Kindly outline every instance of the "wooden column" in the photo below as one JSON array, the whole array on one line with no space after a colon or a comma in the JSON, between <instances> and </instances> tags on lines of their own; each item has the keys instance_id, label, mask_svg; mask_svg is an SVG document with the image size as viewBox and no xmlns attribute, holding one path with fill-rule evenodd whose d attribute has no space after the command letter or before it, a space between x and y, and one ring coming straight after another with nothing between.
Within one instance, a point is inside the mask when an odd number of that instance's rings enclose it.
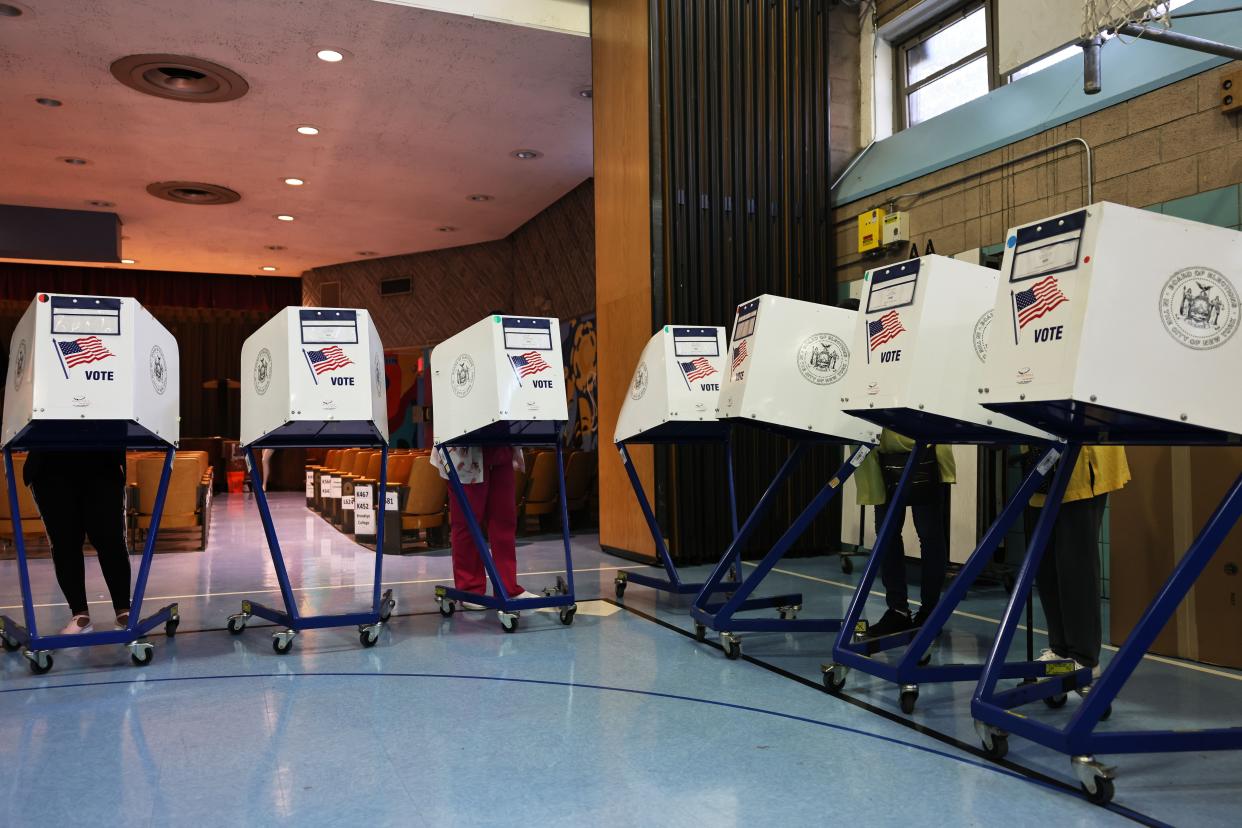
<instances>
[{"instance_id":1,"label":"wooden column","mask_svg":"<svg viewBox=\"0 0 1242 828\"><path fill-rule=\"evenodd\" d=\"M651 200L649 117L649 29L647 0L594 0L591 9L596 247L596 294L598 338L600 543L606 547L647 556L654 555L654 544L612 443L617 418L635 366L652 331ZM650 497L654 489L653 453L649 447L637 447L631 452Z\"/></svg>"}]
</instances>

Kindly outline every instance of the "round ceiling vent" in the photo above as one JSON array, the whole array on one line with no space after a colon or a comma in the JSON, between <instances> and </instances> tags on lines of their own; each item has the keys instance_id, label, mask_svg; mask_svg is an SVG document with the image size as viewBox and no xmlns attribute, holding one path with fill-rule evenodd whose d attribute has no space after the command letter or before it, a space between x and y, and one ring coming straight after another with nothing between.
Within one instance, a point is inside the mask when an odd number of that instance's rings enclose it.
<instances>
[{"instance_id":1,"label":"round ceiling vent","mask_svg":"<svg viewBox=\"0 0 1242 828\"><path fill-rule=\"evenodd\" d=\"M183 204L204 205L216 205L237 202L241 197L239 193L223 186L201 182L172 181L151 183L146 188L148 193L158 198Z\"/></svg>"},{"instance_id":2,"label":"round ceiling vent","mask_svg":"<svg viewBox=\"0 0 1242 828\"><path fill-rule=\"evenodd\" d=\"M121 58L112 63L111 70L114 77L129 88L154 96L187 102L210 103L234 100L246 94L249 88L245 79L235 72L221 65L194 57L167 54L140 54Z\"/></svg>"}]
</instances>

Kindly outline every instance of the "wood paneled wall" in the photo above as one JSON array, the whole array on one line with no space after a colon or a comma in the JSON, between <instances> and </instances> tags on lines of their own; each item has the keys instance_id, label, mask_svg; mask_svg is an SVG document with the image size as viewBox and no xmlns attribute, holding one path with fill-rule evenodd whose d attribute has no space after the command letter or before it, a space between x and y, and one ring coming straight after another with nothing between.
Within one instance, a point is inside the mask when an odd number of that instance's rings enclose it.
<instances>
[{"instance_id":1,"label":"wood paneled wall","mask_svg":"<svg viewBox=\"0 0 1242 828\"><path fill-rule=\"evenodd\" d=\"M591 7L595 190L597 320L599 341L599 430L601 444L609 444L637 360L652 331L650 99L648 0L594 0ZM651 556L655 549L616 452L605 447L599 453L600 543L606 547ZM653 481L652 452L643 446L632 453L644 485L650 493Z\"/></svg>"},{"instance_id":2,"label":"wood paneled wall","mask_svg":"<svg viewBox=\"0 0 1242 828\"><path fill-rule=\"evenodd\" d=\"M493 310L570 318L589 313L594 309L594 235L591 211L593 183L588 179L510 235L498 241L436 251L352 262L316 268L303 275L303 304L320 305L323 283L339 282L341 306L367 308L375 319L385 348L430 347L477 321ZM412 293L386 297L380 295L380 281L400 277L411 277Z\"/></svg>"}]
</instances>

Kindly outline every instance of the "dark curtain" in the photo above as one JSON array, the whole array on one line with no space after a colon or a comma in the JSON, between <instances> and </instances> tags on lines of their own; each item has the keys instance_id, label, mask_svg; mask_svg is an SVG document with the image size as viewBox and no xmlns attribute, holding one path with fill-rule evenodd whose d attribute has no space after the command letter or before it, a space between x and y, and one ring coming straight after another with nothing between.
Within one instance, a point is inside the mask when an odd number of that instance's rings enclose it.
<instances>
[{"instance_id":1,"label":"dark curtain","mask_svg":"<svg viewBox=\"0 0 1242 828\"><path fill-rule=\"evenodd\" d=\"M832 269L834 232L829 207L829 0L651 0L654 323L731 325L737 304L765 292L820 303L834 303L837 291ZM681 563L717 560L730 539L722 449L712 446L684 446L657 451L657 507ZM839 447L817 447L809 454L747 549L754 554L768 549L833 473L842 456ZM734 429L734 456L740 516L743 520L791 450L790 440L748 428ZM797 554L839 549L840 506L826 510L794 548Z\"/></svg>"}]
</instances>

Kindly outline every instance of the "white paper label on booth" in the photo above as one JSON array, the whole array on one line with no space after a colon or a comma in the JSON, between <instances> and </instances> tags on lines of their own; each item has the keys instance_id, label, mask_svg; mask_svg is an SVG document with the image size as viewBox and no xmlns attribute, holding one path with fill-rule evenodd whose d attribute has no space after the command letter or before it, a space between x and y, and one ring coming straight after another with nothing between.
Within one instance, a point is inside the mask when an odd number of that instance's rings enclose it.
<instances>
[{"instance_id":1,"label":"white paper label on booth","mask_svg":"<svg viewBox=\"0 0 1242 828\"><path fill-rule=\"evenodd\" d=\"M314 471L307 471L305 474L305 496L308 498L314 498Z\"/></svg>"},{"instance_id":2,"label":"white paper label on booth","mask_svg":"<svg viewBox=\"0 0 1242 828\"><path fill-rule=\"evenodd\" d=\"M342 503L342 509L346 511L353 511L355 506L355 497L351 495L345 495L341 497Z\"/></svg>"},{"instance_id":3,"label":"white paper label on booth","mask_svg":"<svg viewBox=\"0 0 1242 828\"><path fill-rule=\"evenodd\" d=\"M359 342L356 310L326 310L322 311L300 310L301 342L305 345L355 344Z\"/></svg>"},{"instance_id":4,"label":"white paper label on booth","mask_svg":"<svg viewBox=\"0 0 1242 828\"><path fill-rule=\"evenodd\" d=\"M398 507L398 491L387 491L385 494L385 511L397 511Z\"/></svg>"},{"instance_id":5,"label":"white paper label on booth","mask_svg":"<svg viewBox=\"0 0 1242 828\"><path fill-rule=\"evenodd\" d=\"M99 336L116 336L121 334L121 301L115 298L92 298L89 307L84 305L85 298L65 296L52 297L52 318L51 329L53 334L85 334Z\"/></svg>"},{"instance_id":6,"label":"white paper label on booth","mask_svg":"<svg viewBox=\"0 0 1242 828\"><path fill-rule=\"evenodd\" d=\"M375 519L375 512L371 509L357 509L355 512L355 534L360 535L374 535L376 526Z\"/></svg>"},{"instance_id":7,"label":"white paper label on booth","mask_svg":"<svg viewBox=\"0 0 1242 828\"><path fill-rule=\"evenodd\" d=\"M872 285L865 313L869 314L913 305L917 284L920 264L917 259L904 263L872 272Z\"/></svg>"},{"instance_id":8,"label":"white paper label on booth","mask_svg":"<svg viewBox=\"0 0 1242 828\"><path fill-rule=\"evenodd\" d=\"M1022 228L1006 243L1015 248L1010 275L1010 282L1017 282L1075 269L1087 215L1085 210L1074 214L1051 219L1044 223Z\"/></svg>"},{"instance_id":9,"label":"white paper label on booth","mask_svg":"<svg viewBox=\"0 0 1242 828\"><path fill-rule=\"evenodd\" d=\"M719 348L715 328L688 328L674 327L673 332L675 356L679 358L705 356L715 357L719 355Z\"/></svg>"},{"instance_id":10,"label":"white paper label on booth","mask_svg":"<svg viewBox=\"0 0 1242 828\"><path fill-rule=\"evenodd\" d=\"M354 494L355 508L360 510L373 508L372 499L372 490L370 484L364 484L356 488Z\"/></svg>"},{"instance_id":11,"label":"white paper label on booth","mask_svg":"<svg viewBox=\"0 0 1242 828\"><path fill-rule=\"evenodd\" d=\"M342 481L340 477L334 476L330 478L330 485L329 498L340 498L342 493L341 485Z\"/></svg>"},{"instance_id":12,"label":"white paper label on booth","mask_svg":"<svg viewBox=\"0 0 1242 828\"><path fill-rule=\"evenodd\" d=\"M502 321L505 350L534 351L550 351L553 347L550 319L504 317Z\"/></svg>"}]
</instances>

